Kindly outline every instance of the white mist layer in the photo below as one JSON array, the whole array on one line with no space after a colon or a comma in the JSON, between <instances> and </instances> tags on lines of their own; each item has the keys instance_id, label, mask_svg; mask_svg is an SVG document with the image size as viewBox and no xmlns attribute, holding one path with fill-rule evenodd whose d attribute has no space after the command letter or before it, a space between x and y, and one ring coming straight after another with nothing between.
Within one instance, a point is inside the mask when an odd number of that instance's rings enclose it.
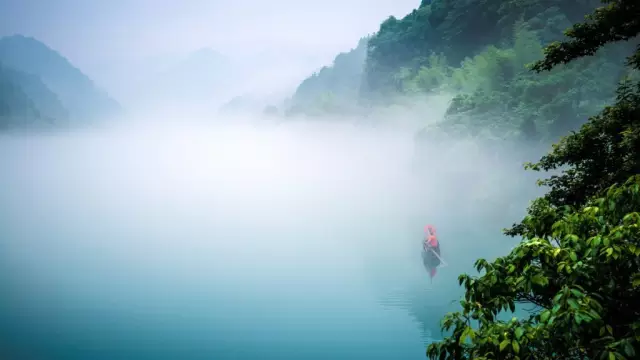
<instances>
[{"instance_id":1,"label":"white mist layer","mask_svg":"<svg viewBox=\"0 0 640 360\"><path fill-rule=\"evenodd\" d=\"M81 309L99 309L149 323L163 321L171 329L192 317L232 336L257 336L249 318L256 317L268 322L274 331L306 333L316 339L336 337L336 329L356 320L359 330L347 326L344 331L373 331L381 340L386 337L383 324L373 325L379 294L443 288L425 301L431 306L445 306L461 294L451 290L458 274L472 264L455 263L484 255L472 238L455 237L446 233L468 225L457 220L457 208L447 207L445 199L459 197L460 189L439 175L457 169L475 169L476 181L487 181L499 171L499 165L465 153L450 155L434 152L428 177L415 172L414 128L360 127L344 123L302 122L271 124L252 121L222 122L148 121L97 130L55 134L7 136L0 138L0 173L2 248L6 267L20 285L14 304L3 311L32 316L33 326L56 328L59 319L80 318ZM439 227L450 266L430 283L418 255L423 225L433 223ZM394 315L398 327L413 327ZM419 341L415 353L424 356ZM316 324L316 329L306 328L304 324ZM287 339L272 335L281 343Z\"/></svg>"},{"instance_id":2,"label":"white mist layer","mask_svg":"<svg viewBox=\"0 0 640 360\"><path fill-rule=\"evenodd\" d=\"M352 127L300 126L255 129L249 126L211 126L190 124L185 126L165 126L107 130L103 132L2 138L3 155L0 165L6 175L1 181L5 194L4 208L9 228L21 235L7 240L14 261L19 261L21 251L28 262L39 256L40 267L55 266L55 255L68 265L85 250L99 257L93 265L102 261L117 270L129 267L150 267L158 275L181 278L181 272L200 265L217 267L246 265L279 257L305 257L310 264L331 257L337 265L352 266L340 261L362 247L361 236L348 232L352 239L345 239L345 229L379 227L384 219L393 219L397 210L412 211L420 204L415 195L416 183L409 174L412 145L408 134L382 134ZM296 239L285 235L298 234Z\"/></svg>"}]
</instances>

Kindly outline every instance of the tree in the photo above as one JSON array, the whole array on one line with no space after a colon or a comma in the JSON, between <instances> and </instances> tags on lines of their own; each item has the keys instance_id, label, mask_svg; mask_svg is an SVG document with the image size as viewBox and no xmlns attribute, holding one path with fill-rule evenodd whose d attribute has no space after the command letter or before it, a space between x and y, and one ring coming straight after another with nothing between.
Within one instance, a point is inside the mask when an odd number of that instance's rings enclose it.
<instances>
[{"instance_id":1,"label":"tree","mask_svg":"<svg viewBox=\"0 0 640 360\"><path fill-rule=\"evenodd\" d=\"M569 29L564 34L572 40L561 42L554 42L545 49L545 58L534 65L533 70L538 71L550 70L559 64L564 64L581 57L594 55L598 50L606 44L619 41L627 41L635 39L640 32L640 3L633 0L600 0L605 6L597 8L593 13L587 16L588 21L575 24ZM629 65L636 68L640 68L640 43L633 54L628 60Z\"/></svg>"},{"instance_id":2,"label":"tree","mask_svg":"<svg viewBox=\"0 0 640 360\"><path fill-rule=\"evenodd\" d=\"M557 207L568 206L579 206L614 183L621 183L634 174L640 173L640 157L637 152L640 147L640 82L626 81L619 86L615 105L606 107L599 115L593 117L577 132L573 132L553 146L552 151L535 164L527 164L527 168L538 171L542 169L546 171L568 167L562 174L540 181L540 185L551 188L544 198L551 204ZM632 0L603 0L604 6L597 9L588 17L587 22L576 24L565 33L571 40L553 43L544 50L546 58L535 63L532 69L537 72L551 70L556 66L586 56L595 54L597 50L606 44L617 41L637 40L637 36L640 32L640 2ZM640 70L640 44L638 44L635 53L628 58L628 65L635 70ZM518 223L506 232L510 236L522 235L523 225ZM533 205L529 211L535 214L538 210Z\"/></svg>"},{"instance_id":3,"label":"tree","mask_svg":"<svg viewBox=\"0 0 640 360\"><path fill-rule=\"evenodd\" d=\"M560 222L550 223L547 219L557 217L556 209L543 198L539 200L539 207L546 216L528 216L524 222L524 240L509 254L490 263L483 259L476 261L476 270L486 272L480 277L460 275L459 280L466 290L461 312L447 314L443 321L443 330L454 330L443 342L430 344L426 354L432 359L634 359L640 342L640 258L640 176L633 176L623 186L613 185L603 197L591 201L578 210L566 213ZM533 306L528 317L499 320L499 313L506 311L515 311L517 302Z\"/></svg>"},{"instance_id":4,"label":"tree","mask_svg":"<svg viewBox=\"0 0 640 360\"><path fill-rule=\"evenodd\" d=\"M550 191L531 205L524 220L506 232L511 236L521 235L524 239L511 253L490 263L482 258L476 262L476 269L485 273L478 277L462 274L459 279L466 289L461 311L445 315L443 330L452 332L443 341L428 346L427 355L433 359L620 359L635 358L640 340L640 232L640 159L637 151L640 147L640 84L626 81L620 85L616 102L588 121L580 130L563 138L536 164L528 164L529 168L537 170L567 169L539 183L550 187ZM591 55L607 43L635 38L640 31L640 4L635 0L603 0L604 6L595 10L585 23L577 24L566 32L570 40L545 47L545 58L533 65L533 70L540 72L581 57ZM509 321L501 319L507 311L515 312L517 303L530 305L529 316L515 317ZM631 67L640 70L640 46L627 62Z\"/></svg>"},{"instance_id":5,"label":"tree","mask_svg":"<svg viewBox=\"0 0 640 360\"><path fill-rule=\"evenodd\" d=\"M480 140L487 135L504 139L510 142L520 142L532 125L537 129L537 135L526 144L537 148L537 143L550 144L583 124L587 118L598 113L615 98L615 90L628 69L619 57L629 55L631 45L620 43L609 46L594 57L586 57L567 65L559 66L546 76L541 76L529 70L527 65L543 57L542 36L550 37L541 28L546 28L552 20L559 16L566 21L568 17L557 9L548 13L540 14L527 22L520 20L514 23L511 34L502 43L487 46L475 56L466 58L461 64L447 69L429 64L422 67L419 72L430 75L430 79L438 78L433 73L446 76L436 82L445 86L433 86L425 88L437 91L444 89L458 93L442 123L463 127L468 135ZM420 77L407 68L409 76L402 80L410 84L416 82Z\"/></svg>"}]
</instances>

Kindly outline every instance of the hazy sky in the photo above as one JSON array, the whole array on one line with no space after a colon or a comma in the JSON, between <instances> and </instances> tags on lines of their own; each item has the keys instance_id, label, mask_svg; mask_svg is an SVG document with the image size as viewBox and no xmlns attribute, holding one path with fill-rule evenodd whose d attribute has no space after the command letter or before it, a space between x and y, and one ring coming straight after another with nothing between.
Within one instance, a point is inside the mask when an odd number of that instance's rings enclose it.
<instances>
[{"instance_id":1,"label":"hazy sky","mask_svg":"<svg viewBox=\"0 0 640 360\"><path fill-rule=\"evenodd\" d=\"M304 57L309 61L324 62L331 60L335 53L349 49L365 34L377 31L380 22L390 15L402 16L419 5L420 0L394 0L373 2L366 0L326 0L315 2L292 0L251 0L247 1L221 0L0 0L0 35L22 34L35 37L61 53L99 82L109 82L109 77L119 77L144 66L150 59L181 54L203 47L210 47L231 56L264 50Z\"/></svg>"}]
</instances>

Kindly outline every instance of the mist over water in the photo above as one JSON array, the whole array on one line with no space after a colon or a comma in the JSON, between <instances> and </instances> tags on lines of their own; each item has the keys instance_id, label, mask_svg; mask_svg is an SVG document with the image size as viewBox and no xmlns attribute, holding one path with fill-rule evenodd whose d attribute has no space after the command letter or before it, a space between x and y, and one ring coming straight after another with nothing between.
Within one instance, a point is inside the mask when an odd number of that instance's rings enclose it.
<instances>
[{"instance_id":1,"label":"mist over water","mask_svg":"<svg viewBox=\"0 0 640 360\"><path fill-rule=\"evenodd\" d=\"M455 280L479 256L494 256L513 245L500 236L500 226L509 225L509 219L480 231L480 237L493 238L490 250L480 244L477 225L461 219L445 200L460 193L445 177L420 174L415 171L414 129L358 126L346 123L298 122L274 124L263 121L147 121L100 129L41 135L6 135L0 138L0 287L0 336L5 353L20 359L287 359L314 358L422 359L440 318L461 293ZM436 224L448 264L431 283L423 267L419 252L423 226L428 223ZM475 180L488 179L500 170L497 163L482 173L482 159L429 154L433 168L445 173L455 159L456 167L480 169ZM487 203L484 212L494 211Z\"/></svg>"}]
</instances>

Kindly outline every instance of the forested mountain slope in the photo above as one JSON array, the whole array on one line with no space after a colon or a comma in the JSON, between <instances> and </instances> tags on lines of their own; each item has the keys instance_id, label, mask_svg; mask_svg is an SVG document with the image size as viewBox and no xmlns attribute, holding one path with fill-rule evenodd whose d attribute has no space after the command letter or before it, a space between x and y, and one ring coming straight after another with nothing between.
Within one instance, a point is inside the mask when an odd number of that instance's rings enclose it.
<instances>
[{"instance_id":1,"label":"forested mountain slope","mask_svg":"<svg viewBox=\"0 0 640 360\"><path fill-rule=\"evenodd\" d=\"M369 52L366 75L368 91L398 90L398 69L404 69L414 71L429 65L429 57L433 54L442 54L446 59L446 65L457 67L468 57L473 57L490 45L499 46L513 45L514 24L523 20L538 37L540 42L545 43L560 39L565 28L576 21L582 20L583 16L600 4L598 0L433 0L422 2L419 8L401 19L391 17L382 23L379 30L369 43Z\"/></svg>"},{"instance_id":2,"label":"forested mountain slope","mask_svg":"<svg viewBox=\"0 0 640 360\"><path fill-rule=\"evenodd\" d=\"M448 93L455 96L444 120L435 127L430 127L417 137L428 137L431 132L445 132L457 137L470 136L488 139L505 139L548 143L578 127L614 98L617 82L630 72L624 65L624 58L634 45L625 42L608 45L597 54L556 68L549 74L536 74L528 70L527 65L542 58L544 46L553 41L564 39L564 30L601 5L598 0L424 0L419 7L401 19L390 17L382 23L378 32L368 38L364 69L352 68L348 75L343 74L340 79L362 79L357 84L351 85L351 91L358 91L358 97L339 97L349 100L351 107L361 103L370 106L391 105L400 97L418 94ZM322 82L324 90L336 85L340 81L321 72L302 83L298 92L311 84ZM298 102L299 107L335 113L336 108L318 106L321 102L310 103Z\"/></svg>"},{"instance_id":3,"label":"forested mountain slope","mask_svg":"<svg viewBox=\"0 0 640 360\"><path fill-rule=\"evenodd\" d=\"M613 98L616 84L627 71L622 60L632 45L624 43L609 46L596 56L557 68L551 74L539 75L529 71L526 65L541 58L543 45L564 38L563 31L599 5L600 1L588 0L506 1L484 0L452 1L448 0L423 1L420 7L402 19L389 18L382 24L378 33L370 40L363 87L363 96L373 99L383 99L393 93L405 93L447 91L457 95L450 107L446 121L439 128L457 136L466 135L500 138L518 136L528 139L555 139L576 128Z\"/></svg>"},{"instance_id":4,"label":"forested mountain slope","mask_svg":"<svg viewBox=\"0 0 640 360\"><path fill-rule=\"evenodd\" d=\"M365 62L367 54L367 46L369 37L361 38L356 47L347 52L341 53L336 56L331 66L324 67L304 80L298 87L291 100L288 114L304 113L310 115L315 114L338 113L350 113L355 111Z\"/></svg>"}]
</instances>

